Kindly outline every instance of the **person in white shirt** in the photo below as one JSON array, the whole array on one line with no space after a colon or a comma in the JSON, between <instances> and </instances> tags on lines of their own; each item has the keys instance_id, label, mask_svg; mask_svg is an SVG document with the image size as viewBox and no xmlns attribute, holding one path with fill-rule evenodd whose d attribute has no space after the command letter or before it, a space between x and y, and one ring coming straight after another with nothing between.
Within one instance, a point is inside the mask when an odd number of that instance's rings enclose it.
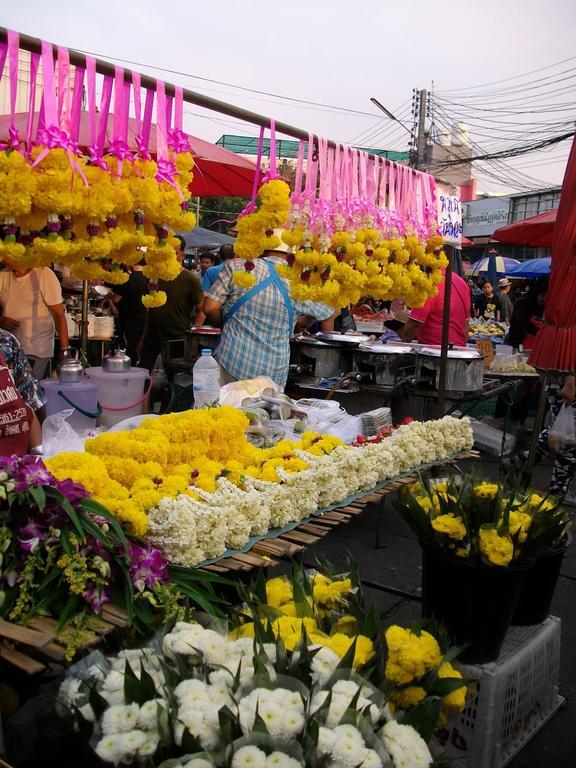
<instances>
[{"instance_id":1,"label":"person in white shirt","mask_svg":"<svg viewBox=\"0 0 576 768\"><path fill-rule=\"evenodd\" d=\"M61 353L67 350L69 342L61 289L58 279L53 271L46 267L27 269L22 269L5 261L6 269L0 272L0 303L4 312L0 318L0 327L13 333L19 341L30 363L34 377L39 380L45 377L50 362L54 354L55 328L58 332Z\"/></svg>"}]
</instances>

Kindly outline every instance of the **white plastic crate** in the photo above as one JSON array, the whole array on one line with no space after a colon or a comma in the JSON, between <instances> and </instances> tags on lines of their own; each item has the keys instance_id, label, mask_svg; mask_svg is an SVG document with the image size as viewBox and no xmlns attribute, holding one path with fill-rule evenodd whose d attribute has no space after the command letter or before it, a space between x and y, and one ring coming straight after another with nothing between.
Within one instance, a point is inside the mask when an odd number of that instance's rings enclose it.
<instances>
[{"instance_id":1,"label":"white plastic crate","mask_svg":"<svg viewBox=\"0 0 576 768\"><path fill-rule=\"evenodd\" d=\"M449 756L451 768L502 768L514 757L557 710L565 700L558 694L561 622L559 618L550 616L543 624L530 627L510 627L498 661L481 665L457 665L465 677L477 680L470 688L465 709L458 718L452 717L446 726L437 731L432 742L433 753Z\"/></svg>"}]
</instances>

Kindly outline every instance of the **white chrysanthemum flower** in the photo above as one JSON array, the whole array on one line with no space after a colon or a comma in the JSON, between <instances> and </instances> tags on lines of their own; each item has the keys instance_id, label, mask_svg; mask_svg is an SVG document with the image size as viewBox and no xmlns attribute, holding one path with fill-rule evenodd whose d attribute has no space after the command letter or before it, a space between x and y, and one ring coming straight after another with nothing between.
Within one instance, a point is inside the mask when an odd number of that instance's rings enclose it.
<instances>
[{"instance_id":1,"label":"white chrysanthemum flower","mask_svg":"<svg viewBox=\"0 0 576 768\"><path fill-rule=\"evenodd\" d=\"M102 687L103 691L112 691L123 690L124 686L124 676L121 672L113 670L107 675Z\"/></svg>"},{"instance_id":2,"label":"white chrysanthemum flower","mask_svg":"<svg viewBox=\"0 0 576 768\"><path fill-rule=\"evenodd\" d=\"M213 768L213 764L209 761L203 758L193 758L181 767L184 768Z\"/></svg>"},{"instance_id":3,"label":"white chrysanthemum flower","mask_svg":"<svg viewBox=\"0 0 576 768\"><path fill-rule=\"evenodd\" d=\"M128 705L119 705L109 707L104 713L101 724L103 735L128 732L134 730L138 723L139 708L137 704L132 704Z\"/></svg>"},{"instance_id":4,"label":"white chrysanthemum flower","mask_svg":"<svg viewBox=\"0 0 576 768\"><path fill-rule=\"evenodd\" d=\"M150 757L155 754L156 751L160 742L160 737L158 731L152 732L146 732L146 739L138 749L138 756L143 758Z\"/></svg>"},{"instance_id":5,"label":"white chrysanthemum flower","mask_svg":"<svg viewBox=\"0 0 576 768\"><path fill-rule=\"evenodd\" d=\"M363 740L359 742L357 739L344 736L340 736L336 738L331 750L331 755L336 762L347 768L354 768L362 763L365 756L366 750Z\"/></svg>"},{"instance_id":6,"label":"white chrysanthemum flower","mask_svg":"<svg viewBox=\"0 0 576 768\"><path fill-rule=\"evenodd\" d=\"M317 751L320 756L325 756L331 753L332 748L336 738L334 731L328 728L320 726L318 736Z\"/></svg>"},{"instance_id":7,"label":"white chrysanthemum flower","mask_svg":"<svg viewBox=\"0 0 576 768\"><path fill-rule=\"evenodd\" d=\"M426 743L414 728L408 725L403 725L394 720L390 720L382 729L380 734L396 768L428 768L432 762L432 757Z\"/></svg>"},{"instance_id":8,"label":"white chrysanthemum flower","mask_svg":"<svg viewBox=\"0 0 576 768\"><path fill-rule=\"evenodd\" d=\"M86 704L78 708L78 710L81 716L88 722L95 722L96 719L94 711L90 704Z\"/></svg>"},{"instance_id":9,"label":"white chrysanthemum flower","mask_svg":"<svg viewBox=\"0 0 576 768\"><path fill-rule=\"evenodd\" d=\"M359 768L382 768L383 764L382 760L376 751L372 749L367 749L364 759Z\"/></svg>"},{"instance_id":10,"label":"white chrysanthemum flower","mask_svg":"<svg viewBox=\"0 0 576 768\"><path fill-rule=\"evenodd\" d=\"M166 702L162 699L154 699L148 701L141 705L138 716L138 728L145 730L152 730L157 728L158 714L158 707L166 708Z\"/></svg>"},{"instance_id":11,"label":"white chrysanthemum flower","mask_svg":"<svg viewBox=\"0 0 576 768\"><path fill-rule=\"evenodd\" d=\"M120 742L126 758L137 753L149 739L149 735L140 730L135 729L128 732L125 732L120 735Z\"/></svg>"},{"instance_id":12,"label":"white chrysanthemum flower","mask_svg":"<svg viewBox=\"0 0 576 768\"><path fill-rule=\"evenodd\" d=\"M267 760L266 754L256 746L247 745L242 747L235 752L231 764L231 768L266 768Z\"/></svg>"},{"instance_id":13,"label":"white chrysanthemum flower","mask_svg":"<svg viewBox=\"0 0 576 768\"><path fill-rule=\"evenodd\" d=\"M347 696L351 699L357 694L359 687L354 681L350 680L346 680L342 679L337 681L334 685L332 689L333 694L339 695L343 695Z\"/></svg>"},{"instance_id":14,"label":"white chrysanthemum flower","mask_svg":"<svg viewBox=\"0 0 576 768\"><path fill-rule=\"evenodd\" d=\"M321 685L325 685L340 662L340 657L333 651L326 647L322 647L314 656L311 663L311 673L312 681Z\"/></svg>"},{"instance_id":15,"label":"white chrysanthemum flower","mask_svg":"<svg viewBox=\"0 0 576 768\"><path fill-rule=\"evenodd\" d=\"M266 768L301 768L302 763L294 758L282 752L274 751L268 757L266 763Z\"/></svg>"},{"instance_id":16,"label":"white chrysanthemum flower","mask_svg":"<svg viewBox=\"0 0 576 768\"><path fill-rule=\"evenodd\" d=\"M121 741L121 734L114 733L103 737L96 745L95 750L99 758L105 762L118 763L124 755L124 750Z\"/></svg>"}]
</instances>

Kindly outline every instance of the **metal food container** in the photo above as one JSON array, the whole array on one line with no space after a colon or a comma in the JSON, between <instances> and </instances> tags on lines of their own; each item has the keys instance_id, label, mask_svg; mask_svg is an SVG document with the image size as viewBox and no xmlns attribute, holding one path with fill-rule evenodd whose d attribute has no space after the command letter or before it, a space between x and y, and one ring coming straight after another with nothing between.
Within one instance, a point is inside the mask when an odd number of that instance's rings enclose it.
<instances>
[{"instance_id":1,"label":"metal food container","mask_svg":"<svg viewBox=\"0 0 576 768\"><path fill-rule=\"evenodd\" d=\"M415 355L410 345L399 345L379 343L362 344L354 354L354 370L363 372L368 370L372 375L375 384L390 387L395 386L399 381L414 374L416 365Z\"/></svg>"},{"instance_id":2,"label":"metal food container","mask_svg":"<svg viewBox=\"0 0 576 768\"><path fill-rule=\"evenodd\" d=\"M215 350L219 343L221 335L221 329L210 326L195 326L185 333L184 352L184 359L192 361L201 356L202 349L210 349Z\"/></svg>"},{"instance_id":3,"label":"metal food container","mask_svg":"<svg viewBox=\"0 0 576 768\"><path fill-rule=\"evenodd\" d=\"M446 390L453 392L474 392L482 389L484 373L483 359L475 348L456 347L448 350L446 381ZM421 381L430 380L435 388L439 390L440 364L440 358L441 352L439 347L422 347L417 354L416 376Z\"/></svg>"}]
</instances>

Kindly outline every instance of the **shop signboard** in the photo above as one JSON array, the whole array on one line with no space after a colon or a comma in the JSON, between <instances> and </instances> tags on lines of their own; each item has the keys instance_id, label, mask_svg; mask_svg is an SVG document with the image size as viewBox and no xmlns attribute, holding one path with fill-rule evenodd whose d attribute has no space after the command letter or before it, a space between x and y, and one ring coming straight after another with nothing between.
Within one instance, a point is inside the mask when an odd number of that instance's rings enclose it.
<instances>
[{"instance_id":1,"label":"shop signboard","mask_svg":"<svg viewBox=\"0 0 576 768\"><path fill-rule=\"evenodd\" d=\"M501 197L481 199L469 202L463 206L463 234L467 237L482 237L491 236L498 227L505 226L508 222L510 199L507 197Z\"/></svg>"},{"instance_id":2,"label":"shop signboard","mask_svg":"<svg viewBox=\"0 0 576 768\"><path fill-rule=\"evenodd\" d=\"M459 196L452 194L448 188L438 185L437 190L438 220L439 231L447 244L460 247L462 235L462 206Z\"/></svg>"}]
</instances>

